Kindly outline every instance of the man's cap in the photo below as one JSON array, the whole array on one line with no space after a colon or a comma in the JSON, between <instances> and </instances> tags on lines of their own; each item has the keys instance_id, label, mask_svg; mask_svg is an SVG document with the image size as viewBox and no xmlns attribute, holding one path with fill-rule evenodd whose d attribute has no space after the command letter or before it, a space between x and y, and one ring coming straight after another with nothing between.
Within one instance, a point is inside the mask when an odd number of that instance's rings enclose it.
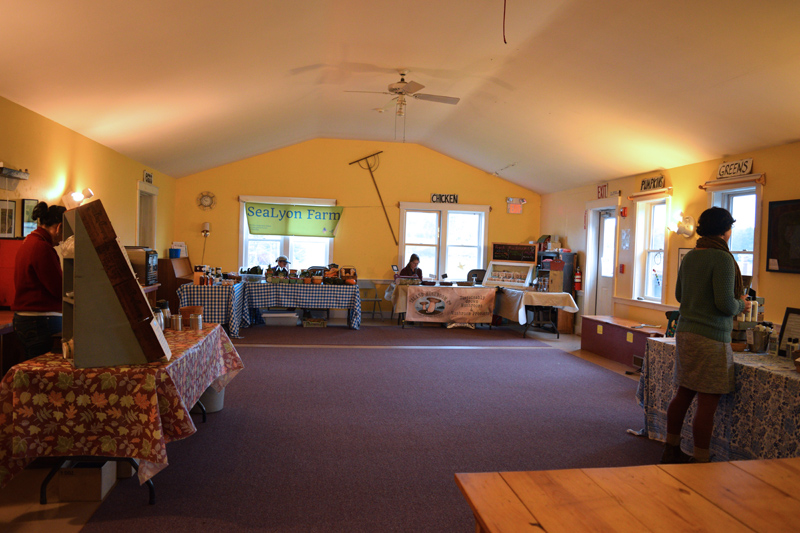
<instances>
[{"instance_id":1,"label":"man's cap","mask_svg":"<svg viewBox=\"0 0 800 533\"><path fill-rule=\"evenodd\" d=\"M283 261L287 263L291 263L290 262L286 256L281 255L281 256L278 257L276 261L279 262Z\"/></svg>"}]
</instances>

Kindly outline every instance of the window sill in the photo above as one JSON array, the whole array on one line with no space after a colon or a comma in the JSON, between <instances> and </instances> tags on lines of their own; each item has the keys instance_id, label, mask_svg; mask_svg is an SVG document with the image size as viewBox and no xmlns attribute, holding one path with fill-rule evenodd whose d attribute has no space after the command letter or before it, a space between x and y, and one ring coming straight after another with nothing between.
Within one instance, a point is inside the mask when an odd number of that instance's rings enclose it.
<instances>
[{"instance_id":1,"label":"window sill","mask_svg":"<svg viewBox=\"0 0 800 533\"><path fill-rule=\"evenodd\" d=\"M679 309L674 306L642 300L614 297L613 300L615 304L625 305L661 311L674 311Z\"/></svg>"}]
</instances>

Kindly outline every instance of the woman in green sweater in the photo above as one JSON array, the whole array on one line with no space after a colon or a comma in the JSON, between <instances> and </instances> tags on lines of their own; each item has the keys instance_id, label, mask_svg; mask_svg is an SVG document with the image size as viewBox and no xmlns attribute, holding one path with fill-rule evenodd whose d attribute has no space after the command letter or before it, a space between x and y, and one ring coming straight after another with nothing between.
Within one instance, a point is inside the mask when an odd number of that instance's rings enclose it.
<instances>
[{"instance_id":1,"label":"woman in green sweater","mask_svg":"<svg viewBox=\"0 0 800 533\"><path fill-rule=\"evenodd\" d=\"M661 463L708 462L714 415L721 395L734 391L733 355L730 343L733 317L750 308L751 303L745 299L742 278L737 264L727 245L735 220L726 209L713 207L703 212L699 218L697 232L700 236L694 249L687 254L680 265L676 286L676 298L680 303L680 315L676 332L676 347L675 380L679 387L670 403L667 413L667 439ZM685 416L695 396L697 396L697 408L693 423L694 457L689 456L680 450L681 430Z\"/></svg>"}]
</instances>

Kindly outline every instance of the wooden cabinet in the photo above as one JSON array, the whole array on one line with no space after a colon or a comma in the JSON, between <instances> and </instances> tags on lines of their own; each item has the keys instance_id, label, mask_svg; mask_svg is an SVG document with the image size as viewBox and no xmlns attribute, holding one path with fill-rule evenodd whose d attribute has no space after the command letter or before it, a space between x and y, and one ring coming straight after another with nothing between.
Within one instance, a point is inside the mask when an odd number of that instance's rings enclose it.
<instances>
[{"instance_id":1,"label":"wooden cabinet","mask_svg":"<svg viewBox=\"0 0 800 533\"><path fill-rule=\"evenodd\" d=\"M645 354L647 338L664 336L665 328L646 327L640 323L626 319L602 315L582 315L581 349L586 350L623 364L636 367L641 366L641 361Z\"/></svg>"},{"instance_id":2,"label":"wooden cabinet","mask_svg":"<svg viewBox=\"0 0 800 533\"><path fill-rule=\"evenodd\" d=\"M157 291L157 299L162 300L168 300L171 314L177 314L180 306L177 290L183 284L193 282L193 268L188 257L183 257L179 258L158 259L158 279L160 286Z\"/></svg>"},{"instance_id":3,"label":"wooden cabinet","mask_svg":"<svg viewBox=\"0 0 800 533\"><path fill-rule=\"evenodd\" d=\"M155 322L152 310L138 282L124 249L120 244L101 202L97 200L64 213L64 239L74 238L72 251L65 253L63 265L63 340L72 344L75 366L80 368L138 364L169 358L171 353L160 327Z\"/></svg>"}]
</instances>

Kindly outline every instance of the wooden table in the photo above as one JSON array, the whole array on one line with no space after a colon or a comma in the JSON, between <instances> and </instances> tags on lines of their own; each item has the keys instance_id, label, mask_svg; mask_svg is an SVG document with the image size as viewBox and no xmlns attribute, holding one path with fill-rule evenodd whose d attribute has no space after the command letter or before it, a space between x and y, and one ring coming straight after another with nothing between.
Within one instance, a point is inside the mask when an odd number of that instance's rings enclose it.
<instances>
[{"instance_id":1,"label":"wooden table","mask_svg":"<svg viewBox=\"0 0 800 533\"><path fill-rule=\"evenodd\" d=\"M660 465L612 468L597 468L520 472L456 473L456 481L475 515L477 533L532 532L620 531L637 533L645 531L718 531L728 533L743 531L797 531L800 506L800 458L698 464Z\"/></svg>"}]
</instances>

